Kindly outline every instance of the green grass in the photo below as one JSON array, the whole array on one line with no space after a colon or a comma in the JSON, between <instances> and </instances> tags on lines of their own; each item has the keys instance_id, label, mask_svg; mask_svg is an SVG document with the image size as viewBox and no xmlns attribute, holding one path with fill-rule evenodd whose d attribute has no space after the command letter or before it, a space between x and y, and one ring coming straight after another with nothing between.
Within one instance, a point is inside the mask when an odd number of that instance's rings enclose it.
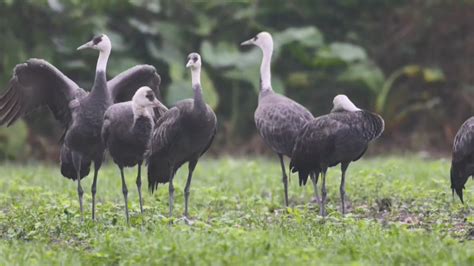
<instances>
[{"instance_id":1,"label":"green grass","mask_svg":"<svg viewBox=\"0 0 474 266\"><path fill-rule=\"evenodd\" d=\"M135 184L135 168L126 171L129 191L129 207L131 211L131 228L126 225L118 169L112 165L105 166L99 175L98 190L97 223L90 220L90 194L91 176L83 181L86 219L82 224L78 211L76 184L61 177L57 167L34 164L25 166L5 164L0 167L0 265L43 265L47 264L76 265L115 264L134 265L140 264L253 265L311 265L334 264L369 265L379 264L432 265L474 265L474 219L469 208L452 199L448 179L449 162L445 160L426 161L415 157L403 158L391 158L365 159L350 166L346 184L350 213L343 218L339 211L339 168L330 169L328 176L328 217L324 219L318 216L318 205L311 203L312 186L299 187L297 177L293 175L290 185L290 209L282 208L283 197L279 166L276 159L235 159L203 160L197 167L192 185L190 211L194 224L187 225L179 219L183 211L183 192L187 167L182 168L175 179L176 193L175 213L173 219L163 218L168 209L167 186L161 186L153 196L144 189L145 215L139 213L138 197ZM474 200L473 183L469 181L465 197L469 203Z\"/></svg>"}]
</instances>

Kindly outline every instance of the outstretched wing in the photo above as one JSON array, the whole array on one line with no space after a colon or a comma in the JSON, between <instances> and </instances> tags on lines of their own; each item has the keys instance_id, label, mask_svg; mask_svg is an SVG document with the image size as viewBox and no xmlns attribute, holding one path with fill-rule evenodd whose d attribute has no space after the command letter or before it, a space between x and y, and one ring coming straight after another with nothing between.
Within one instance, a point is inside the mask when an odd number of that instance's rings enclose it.
<instances>
[{"instance_id":1,"label":"outstretched wing","mask_svg":"<svg viewBox=\"0 0 474 266\"><path fill-rule=\"evenodd\" d=\"M147 86L151 88L154 92L157 98L161 99L159 88L161 81L161 79L154 66L149 65L137 65L121 73L115 77L107 83L108 89L110 90L114 103L130 101L135 93L139 88L143 86Z\"/></svg>"},{"instance_id":2,"label":"outstretched wing","mask_svg":"<svg viewBox=\"0 0 474 266\"><path fill-rule=\"evenodd\" d=\"M83 97L87 93L74 82L66 76L55 67L46 61L41 59L30 59L25 63L19 64L14 68L13 75L9 83L8 88L4 94L0 96L0 125L8 124L8 126L12 124L20 117L41 106L48 106L56 119L60 121L63 126L67 127L71 121L71 111L69 107L69 102L74 99Z\"/></svg>"}]
</instances>

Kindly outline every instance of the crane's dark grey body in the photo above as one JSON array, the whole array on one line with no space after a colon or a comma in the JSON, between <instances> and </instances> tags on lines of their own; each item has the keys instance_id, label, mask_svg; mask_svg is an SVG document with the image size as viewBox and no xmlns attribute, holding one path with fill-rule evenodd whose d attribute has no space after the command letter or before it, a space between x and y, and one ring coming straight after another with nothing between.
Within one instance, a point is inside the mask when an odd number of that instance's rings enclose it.
<instances>
[{"instance_id":1,"label":"crane's dark grey body","mask_svg":"<svg viewBox=\"0 0 474 266\"><path fill-rule=\"evenodd\" d=\"M154 123L152 116L140 116L135 119L132 107L132 102L126 102L124 103L114 104L106 111L104 118L104 123L102 135L105 143L115 163L120 167L131 167L142 162L145 154L150 148L150 140Z\"/></svg>"},{"instance_id":2,"label":"crane's dark grey body","mask_svg":"<svg viewBox=\"0 0 474 266\"><path fill-rule=\"evenodd\" d=\"M107 87L106 77L104 72L97 72L94 84L90 93L81 98L76 98L77 102L71 111L71 121L64 138L64 145L68 147L73 153L79 153L82 161L87 161L102 162L105 148L101 138L101 132L104 114L107 109L113 102Z\"/></svg>"},{"instance_id":3,"label":"crane's dark grey body","mask_svg":"<svg viewBox=\"0 0 474 266\"><path fill-rule=\"evenodd\" d=\"M342 171L341 190L342 211L344 214L345 209L344 205L345 183L345 172L350 163L359 159L365 152L370 141L378 137L382 133L384 126L383 118L371 112L361 110L359 111L339 111L315 118L310 121L305 125L297 139L294 149L290 166L293 172L298 172L300 185L306 184L308 176L312 173L316 175L322 174L323 180L322 189L321 214L324 215L324 204L326 196L325 183L325 175L328 167L333 167L340 163Z\"/></svg>"},{"instance_id":4,"label":"crane's dark grey body","mask_svg":"<svg viewBox=\"0 0 474 266\"><path fill-rule=\"evenodd\" d=\"M282 95L273 92L273 90L266 89L260 91L259 97L258 106L254 114L254 117L257 130L267 145L271 147L275 152L281 155L285 155L291 157L296 138L303 127L307 122L313 118L312 114L304 107L298 103Z\"/></svg>"},{"instance_id":5,"label":"crane's dark grey body","mask_svg":"<svg viewBox=\"0 0 474 266\"><path fill-rule=\"evenodd\" d=\"M217 120L212 108L205 103L202 97L201 86L193 86L194 94L194 99L188 99L178 102L174 107L169 109L157 122L155 128L152 139L152 153L148 160L148 175L149 189L153 192L157 187L159 183L165 183L169 182L170 202L170 216L172 213L172 199L174 191L173 183L173 178L177 170L185 163L189 162L189 172L185 190L185 216L188 216L187 205L189 194L189 188L193 171L201 155L205 153L211 144L216 133L217 125Z\"/></svg>"},{"instance_id":6,"label":"crane's dark grey body","mask_svg":"<svg viewBox=\"0 0 474 266\"><path fill-rule=\"evenodd\" d=\"M284 96L274 92L271 85L271 61L273 50L273 39L270 33L266 32L261 32L249 40L240 43L243 45L254 45L258 47L262 50L262 60L260 68L260 89L258 105L254 115L257 130L267 145L278 154L282 172L282 180L284 187L285 201L285 205L288 206L288 178L286 172L287 170L284 161L283 155L291 157L296 137L306 122L313 118L312 114L304 107L296 102ZM317 179L312 178L315 189Z\"/></svg>"},{"instance_id":7,"label":"crane's dark grey body","mask_svg":"<svg viewBox=\"0 0 474 266\"><path fill-rule=\"evenodd\" d=\"M284 185L285 201L285 205L288 206L288 178L286 174L286 167L283 160L283 154L291 158L296 139L299 133L305 124L313 118L312 114L304 107L298 103L282 95L276 93L270 89L261 89L257 108L254 115L255 122L257 130L267 145L279 155L282 172L282 180ZM317 181L313 179L315 187Z\"/></svg>"},{"instance_id":8,"label":"crane's dark grey body","mask_svg":"<svg viewBox=\"0 0 474 266\"><path fill-rule=\"evenodd\" d=\"M104 146L101 137L101 131L104 112L114 101L119 101L134 93L139 86L159 83L159 78L154 67L145 65L136 67L119 75L108 83L104 71L97 71L94 84L90 93L86 92L47 61L40 59L30 59L25 63L15 66L8 90L0 98L0 125L10 125L22 116L41 106L48 106L56 119L60 121L65 130L60 156L61 162L61 173L67 178L78 181L78 192L80 199L82 214L82 189L78 176L82 178L89 173L91 162L94 161L94 179L92 187L93 201L93 218L94 218L96 183L98 171L103 160ZM146 84L137 84L137 82L146 82Z\"/></svg>"},{"instance_id":9,"label":"crane's dark grey body","mask_svg":"<svg viewBox=\"0 0 474 266\"><path fill-rule=\"evenodd\" d=\"M451 177L451 188L459 197L462 203L464 202L463 197L463 190L467 181L470 177L474 175L474 116L465 121L458 131L455 137L453 145L452 157L452 161L450 173Z\"/></svg>"},{"instance_id":10,"label":"crane's dark grey body","mask_svg":"<svg viewBox=\"0 0 474 266\"><path fill-rule=\"evenodd\" d=\"M104 123L102 129L102 139L115 163L117 164L120 170L122 181L122 190L125 202L125 211L127 222L129 224L128 201L127 197L128 192L123 171L123 167L132 167L136 165L138 169L136 182L139 195L139 200L141 213L143 213L143 206L141 188L141 165L151 147L151 137L154 126L154 120L152 114L147 112L136 114L134 112L133 101L115 104L109 107L105 113L104 118Z\"/></svg>"},{"instance_id":11,"label":"crane's dark grey body","mask_svg":"<svg viewBox=\"0 0 474 266\"><path fill-rule=\"evenodd\" d=\"M72 180L76 180L77 178L76 176L77 174L73 164L72 157L72 153L70 148L69 148L65 145L61 145L60 154L60 160L61 174L65 177ZM81 165L80 174L81 179L88 175L90 171L90 169L91 161L83 161Z\"/></svg>"}]
</instances>

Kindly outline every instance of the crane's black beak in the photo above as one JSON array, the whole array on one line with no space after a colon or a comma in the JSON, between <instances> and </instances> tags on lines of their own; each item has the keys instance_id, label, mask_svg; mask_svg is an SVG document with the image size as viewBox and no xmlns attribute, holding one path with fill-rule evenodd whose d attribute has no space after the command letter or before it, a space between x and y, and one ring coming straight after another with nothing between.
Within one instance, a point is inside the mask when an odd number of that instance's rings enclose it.
<instances>
[{"instance_id":1,"label":"crane's black beak","mask_svg":"<svg viewBox=\"0 0 474 266\"><path fill-rule=\"evenodd\" d=\"M91 41L89 42L88 42L78 47L77 50L81 50L85 49L90 48L94 45L92 41Z\"/></svg>"}]
</instances>

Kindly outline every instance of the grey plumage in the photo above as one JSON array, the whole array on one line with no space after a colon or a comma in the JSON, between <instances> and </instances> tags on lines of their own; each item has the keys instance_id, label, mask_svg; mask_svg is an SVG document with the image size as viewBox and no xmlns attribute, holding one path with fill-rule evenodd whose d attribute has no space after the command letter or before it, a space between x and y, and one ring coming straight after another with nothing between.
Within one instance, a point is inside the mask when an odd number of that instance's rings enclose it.
<instances>
[{"instance_id":1,"label":"grey plumage","mask_svg":"<svg viewBox=\"0 0 474 266\"><path fill-rule=\"evenodd\" d=\"M79 180L87 175L92 161L94 161L94 179L92 187L93 203L93 217L94 219L96 185L97 175L103 159L104 147L101 138L101 129L105 110L114 102L122 101L129 95L134 93L141 85L154 84L153 88L157 91L160 80L153 67L147 66L140 66L123 73L107 83L105 72L105 68L110 50L110 41L107 36L101 35L100 41L96 38L77 49L90 48L100 50L99 58L96 71L95 81L90 93L86 92L47 61L40 59L30 59L25 63L17 65L13 71L13 76L10 81L7 89L0 98L0 125L12 125L18 118L27 114L41 106L45 106L49 108L54 116L64 128L65 132L61 138L62 144L60 157L61 161L61 172L65 177L78 181L78 194L82 213L82 197L83 191Z\"/></svg>"},{"instance_id":2,"label":"grey plumage","mask_svg":"<svg viewBox=\"0 0 474 266\"><path fill-rule=\"evenodd\" d=\"M0 98L0 125L11 125L20 117L30 112L40 106L47 105L52 112L54 116L64 127L68 127L71 120L71 111L67 104L72 100L78 98L82 98L88 94L75 83L46 61L41 59L29 59L26 63L18 64L13 71L13 75L5 92Z\"/></svg>"},{"instance_id":3,"label":"grey plumage","mask_svg":"<svg viewBox=\"0 0 474 266\"><path fill-rule=\"evenodd\" d=\"M296 138L299 132L308 121L313 118L312 114L304 107L298 103L282 95L278 94L271 90L260 90L258 105L254 114L254 118L257 130L267 145L271 147L276 153L291 157Z\"/></svg>"},{"instance_id":4,"label":"grey plumage","mask_svg":"<svg viewBox=\"0 0 474 266\"><path fill-rule=\"evenodd\" d=\"M266 144L274 151L278 154L280 161L282 173L282 179L284 187L285 205L288 206L288 178L286 172L286 167L284 163L283 154L291 158L296 139L300 131L307 122L313 118L312 114L305 108L296 102L282 95L277 94L271 90L260 90L258 105L254 115L255 124L258 132Z\"/></svg>"},{"instance_id":5,"label":"grey plumage","mask_svg":"<svg viewBox=\"0 0 474 266\"><path fill-rule=\"evenodd\" d=\"M148 65L138 65L133 67L132 67L116 76L112 80L108 81L107 85L110 89L111 95L114 100L114 103L130 101L136 92L138 88L146 86L152 89L157 99L161 99L159 87L161 83L161 79L154 66Z\"/></svg>"},{"instance_id":6,"label":"grey plumage","mask_svg":"<svg viewBox=\"0 0 474 266\"><path fill-rule=\"evenodd\" d=\"M326 196L325 185L325 175L328 167L333 167L340 163L342 172L341 185L340 189L341 195L342 212L345 212L344 198L345 190L345 172L350 163L359 159L364 154L367 149L369 142L380 136L384 128L384 120L378 115L361 109L353 110L336 109L329 114L315 118L308 122L302 130L296 140L290 165L292 172L298 172L300 185L306 184L308 176L313 173L316 175L322 174L322 188L321 215L325 215L324 208L324 204Z\"/></svg>"},{"instance_id":7,"label":"grey plumage","mask_svg":"<svg viewBox=\"0 0 474 266\"><path fill-rule=\"evenodd\" d=\"M150 192L153 192L157 187L159 183L169 183L170 211L170 217L172 213L174 198L174 192L173 179L176 172L184 163L188 162L189 170L185 191L185 217L188 217L188 204L192 174L199 159L207 150L213 141L217 128L217 120L212 108L205 103L202 94L202 89L199 80L199 76L201 64L200 55L193 53L188 57L189 61L187 66L192 68L194 98L180 101L173 107L168 110L156 123L152 138L152 153L148 160L148 179Z\"/></svg>"},{"instance_id":8,"label":"grey plumage","mask_svg":"<svg viewBox=\"0 0 474 266\"><path fill-rule=\"evenodd\" d=\"M167 109L156 98L152 90L148 87L141 87L135 94L132 101L114 104L107 109L104 116L104 121L102 129L102 139L115 163L116 163L120 170L122 181L122 191L124 195L125 205L125 211L127 222L129 224L128 203L127 199L128 191L125 181L123 170L124 167L132 167L137 165L138 170L136 182L139 195L140 210L143 214L143 207L141 189L141 165L151 147L151 136L154 125L154 120L151 108L155 107L158 108Z\"/></svg>"},{"instance_id":9,"label":"grey plumage","mask_svg":"<svg viewBox=\"0 0 474 266\"><path fill-rule=\"evenodd\" d=\"M296 138L303 126L314 117L307 109L298 103L284 96L274 92L271 86L271 73L270 69L271 57L273 50L273 41L271 35L266 32L262 32L253 38L241 44L246 45L252 44L257 46L262 49L263 57L260 71L261 79L261 86L259 96L258 105L254 115L255 124L258 132L268 146L279 155L282 172L282 179L284 187L285 201L285 205L288 206L288 179L283 157L285 155L291 157ZM312 178L313 182L317 180Z\"/></svg>"},{"instance_id":10,"label":"grey plumage","mask_svg":"<svg viewBox=\"0 0 474 266\"><path fill-rule=\"evenodd\" d=\"M474 116L465 121L458 131L455 137L453 145L452 156L451 171L450 169L451 188L454 194L455 191L462 203L464 203L463 196L463 190L467 181L470 177L474 175Z\"/></svg>"}]
</instances>

